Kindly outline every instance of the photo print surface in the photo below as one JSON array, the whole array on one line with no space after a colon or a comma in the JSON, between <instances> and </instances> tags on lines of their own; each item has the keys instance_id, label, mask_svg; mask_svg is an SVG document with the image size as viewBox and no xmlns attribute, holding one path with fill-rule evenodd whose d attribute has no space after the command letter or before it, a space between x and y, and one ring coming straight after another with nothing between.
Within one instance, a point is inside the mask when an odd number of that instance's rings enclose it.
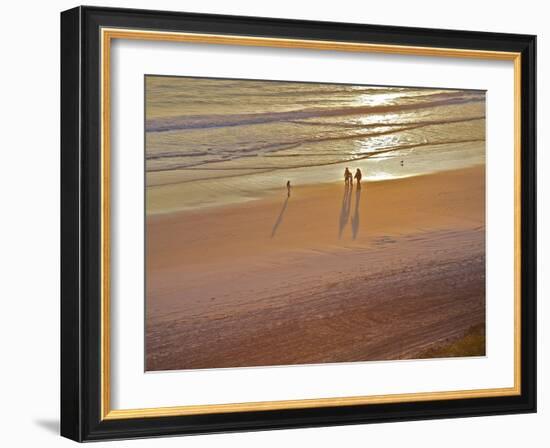
<instances>
[{"instance_id":1,"label":"photo print surface","mask_svg":"<svg viewBox=\"0 0 550 448\"><path fill-rule=\"evenodd\" d=\"M146 75L145 80L146 287L145 308L145 370L150 371L485 356L485 91L469 90L181 77Z\"/></svg>"}]
</instances>

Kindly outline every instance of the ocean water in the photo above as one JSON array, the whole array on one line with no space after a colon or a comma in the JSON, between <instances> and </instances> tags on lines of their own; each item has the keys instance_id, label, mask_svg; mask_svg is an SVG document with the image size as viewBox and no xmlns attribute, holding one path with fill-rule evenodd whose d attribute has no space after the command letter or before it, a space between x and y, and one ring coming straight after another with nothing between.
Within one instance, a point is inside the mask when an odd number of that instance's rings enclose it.
<instances>
[{"instance_id":1,"label":"ocean water","mask_svg":"<svg viewBox=\"0 0 550 448\"><path fill-rule=\"evenodd\" d=\"M223 79L146 76L145 159L146 163L147 213L152 214L220 205L258 198L278 189L284 191L288 179L294 187L343 180L344 167L360 168L366 181L391 179L471 166L485 163L485 91L438 89Z\"/></svg>"}]
</instances>

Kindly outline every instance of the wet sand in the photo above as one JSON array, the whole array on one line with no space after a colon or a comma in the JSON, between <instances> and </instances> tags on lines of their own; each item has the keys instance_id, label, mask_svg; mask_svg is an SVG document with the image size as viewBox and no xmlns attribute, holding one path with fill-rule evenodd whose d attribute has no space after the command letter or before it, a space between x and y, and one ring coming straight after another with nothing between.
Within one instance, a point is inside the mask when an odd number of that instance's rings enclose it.
<instances>
[{"instance_id":1,"label":"wet sand","mask_svg":"<svg viewBox=\"0 0 550 448\"><path fill-rule=\"evenodd\" d=\"M146 370L163 370L402 359L419 357L460 339L472 328L485 323L485 235L484 166L402 179L364 183L361 189L345 189L343 183L294 188L289 199L284 188L267 198L234 205L147 217L147 269ZM483 352L461 354L479 357Z\"/></svg>"}]
</instances>

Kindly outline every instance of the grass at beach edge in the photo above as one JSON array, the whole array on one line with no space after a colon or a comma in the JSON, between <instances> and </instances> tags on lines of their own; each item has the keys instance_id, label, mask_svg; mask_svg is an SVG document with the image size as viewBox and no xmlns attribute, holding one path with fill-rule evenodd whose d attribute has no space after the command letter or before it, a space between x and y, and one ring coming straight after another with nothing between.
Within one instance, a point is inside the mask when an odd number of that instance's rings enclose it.
<instances>
[{"instance_id":1,"label":"grass at beach edge","mask_svg":"<svg viewBox=\"0 0 550 448\"><path fill-rule=\"evenodd\" d=\"M485 356L486 351L485 346L486 341L485 334L485 324L479 324L469 328L460 338L452 341L446 341L442 344L426 350L418 355L418 359L435 358L463 357L480 356Z\"/></svg>"}]
</instances>

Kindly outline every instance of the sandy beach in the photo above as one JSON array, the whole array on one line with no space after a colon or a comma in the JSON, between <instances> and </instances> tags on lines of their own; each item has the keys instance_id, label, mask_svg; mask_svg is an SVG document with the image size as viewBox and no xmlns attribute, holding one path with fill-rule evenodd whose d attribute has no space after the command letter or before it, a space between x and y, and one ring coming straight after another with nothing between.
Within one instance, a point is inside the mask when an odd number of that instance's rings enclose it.
<instances>
[{"instance_id":1,"label":"sandy beach","mask_svg":"<svg viewBox=\"0 0 550 448\"><path fill-rule=\"evenodd\" d=\"M289 199L284 188L262 199L226 206L147 216L147 235L146 370L159 370L403 359L422 357L426 353L445 353L444 348L485 324L485 235L484 166L463 169L400 179L364 183L361 189L346 190L342 182L294 188ZM473 352L459 355L484 356L484 347Z\"/></svg>"}]
</instances>

